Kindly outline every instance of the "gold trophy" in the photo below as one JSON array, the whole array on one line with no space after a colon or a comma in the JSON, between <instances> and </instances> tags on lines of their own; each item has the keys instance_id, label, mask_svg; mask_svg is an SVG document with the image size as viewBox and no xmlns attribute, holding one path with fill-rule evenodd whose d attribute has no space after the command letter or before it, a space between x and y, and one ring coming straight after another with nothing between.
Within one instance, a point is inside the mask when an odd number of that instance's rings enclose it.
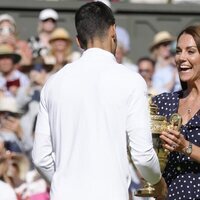
<instances>
[{"instance_id":1,"label":"gold trophy","mask_svg":"<svg viewBox=\"0 0 200 200\"><path fill-rule=\"evenodd\" d=\"M153 104L151 98L150 99L149 105L150 109L151 125L151 129L153 140L153 146L158 156L161 170L161 172L163 172L165 167L168 160L168 157L169 151L168 151L162 147L162 144L160 139L160 135L162 131L167 131L165 130L170 129L179 130L180 128L182 123L182 119L180 115L176 113L172 114L168 122L166 117L157 114L158 109L157 105ZM134 195L136 196L145 197L154 197L156 196L154 187L149 183L145 181L144 186L144 187L137 190Z\"/></svg>"}]
</instances>

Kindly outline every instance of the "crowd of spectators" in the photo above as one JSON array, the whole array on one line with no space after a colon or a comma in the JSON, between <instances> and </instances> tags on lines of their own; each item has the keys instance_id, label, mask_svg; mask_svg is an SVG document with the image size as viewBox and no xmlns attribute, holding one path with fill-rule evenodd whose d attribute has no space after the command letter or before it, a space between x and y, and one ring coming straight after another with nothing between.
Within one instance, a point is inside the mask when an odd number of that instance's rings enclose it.
<instances>
[{"instance_id":1,"label":"crowd of spectators","mask_svg":"<svg viewBox=\"0 0 200 200\"><path fill-rule=\"evenodd\" d=\"M45 200L49 199L48 191L49 187L36 171L31 161L31 153L34 137L35 124L39 107L40 96L40 92L44 84L49 77L60 69L66 64L74 61L81 56L82 51L73 51L72 45L73 41L69 31L64 28L58 26L59 13L52 9L45 9L40 12L38 19L37 36L31 36L27 39L19 39L16 30L17 24L13 17L5 13L0 15L0 183L1 199L18 200ZM180 89L180 85L173 59L172 45L175 39L169 32L163 31L156 34L152 40L152 44L150 47L149 56L144 55L135 63L128 58L130 50L130 37L127 31L123 27L117 26L117 31L118 45L116 53L116 58L118 62L123 64L135 73L140 73L147 83L149 90L149 94L154 95L167 91L169 92ZM140 181L139 175L134 171L134 167L130 167L133 177L132 186L135 188L139 187Z\"/></svg>"}]
</instances>

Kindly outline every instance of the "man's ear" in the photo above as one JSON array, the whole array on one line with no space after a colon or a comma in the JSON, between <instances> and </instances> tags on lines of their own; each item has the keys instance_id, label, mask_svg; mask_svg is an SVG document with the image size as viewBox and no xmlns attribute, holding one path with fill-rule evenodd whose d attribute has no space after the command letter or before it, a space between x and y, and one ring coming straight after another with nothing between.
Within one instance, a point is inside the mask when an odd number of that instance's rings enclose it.
<instances>
[{"instance_id":1,"label":"man's ear","mask_svg":"<svg viewBox=\"0 0 200 200\"><path fill-rule=\"evenodd\" d=\"M111 25L110 30L110 34L114 41L117 42L116 28L116 27L115 23L114 25Z\"/></svg>"},{"instance_id":2,"label":"man's ear","mask_svg":"<svg viewBox=\"0 0 200 200\"><path fill-rule=\"evenodd\" d=\"M79 48L80 47L81 49L85 49L84 48L81 42L78 37L77 35L76 37L76 42Z\"/></svg>"}]
</instances>

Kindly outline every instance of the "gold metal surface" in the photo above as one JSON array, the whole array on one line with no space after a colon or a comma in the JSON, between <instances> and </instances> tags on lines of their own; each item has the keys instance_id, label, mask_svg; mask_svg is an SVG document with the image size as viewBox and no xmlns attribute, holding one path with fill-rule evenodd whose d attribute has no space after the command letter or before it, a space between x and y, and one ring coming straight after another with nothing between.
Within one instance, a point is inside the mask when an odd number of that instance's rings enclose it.
<instances>
[{"instance_id":1,"label":"gold metal surface","mask_svg":"<svg viewBox=\"0 0 200 200\"><path fill-rule=\"evenodd\" d=\"M182 122L181 116L179 114L175 113L170 117L169 122L168 122L166 117L164 116L158 115L158 109L157 105L153 104L151 99L150 99L149 103L151 122L151 129L153 141L153 146L158 156L159 162L160 164L161 172L163 172L167 163L168 159L168 156L169 152L162 147L162 143L160 139L160 134L163 132L161 131L165 131L169 129L179 130L181 126ZM134 195L136 196L145 197L156 197L155 189L154 188L150 183L146 182L145 181L144 187L137 190Z\"/></svg>"}]
</instances>

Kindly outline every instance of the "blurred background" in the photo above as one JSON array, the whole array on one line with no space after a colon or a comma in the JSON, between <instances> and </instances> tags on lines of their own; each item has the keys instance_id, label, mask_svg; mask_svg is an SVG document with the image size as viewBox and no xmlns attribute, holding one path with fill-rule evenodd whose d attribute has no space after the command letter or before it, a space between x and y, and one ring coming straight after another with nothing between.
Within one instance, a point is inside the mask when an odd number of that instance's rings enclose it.
<instances>
[{"instance_id":1,"label":"blurred background","mask_svg":"<svg viewBox=\"0 0 200 200\"><path fill-rule=\"evenodd\" d=\"M168 30L171 34L175 36L186 26L200 22L200 0L120 0L114 0L110 2L112 8L115 13L117 24L127 29L130 35L130 45L131 49L129 56L134 62L143 55L149 55L149 47L155 34L156 33L163 30ZM59 18L58 22L59 26L65 27L70 33L73 39L75 38L74 13L78 7L88 1L80 0L17 0L19 1L11 0L0 1L0 13L9 13L15 18L17 25L18 33L20 37L25 39L30 37L30 35L36 35L37 31L38 17L40 11L45 8L54 8L59 14ZM74 48L76 48L76 44L73 42Z\"/></svg>"},{"instance_id":2,"label":"blurred background","mask_svg":"<svg viewBox=\"0 0 200 200\"><path fill-rule=\"evenodd\" d=\"M53 74L62 68L65 64L70 63L79 58L83 51L77 47L75 40L76 34L74 23L74 16L76 11L80 6L89 1L81 0L75 0L71 1L65 0L1 0L0 3L0 182L1 200L7 199L11 200L49 200L49 187L35 169L31 159L31 154L35 131L35 125L39 108L40 92L47 79ZM116 19L117 26L116 30L118 42L115 56L118 63L120 63L134 71L140 73L146 82L148 87L148 94L153 95L159 94L165 92L172 92L180 90L181 86L175 63L176 41L176 37L186 26L200 24L200 0L104 0L103 2L107 4L113 11ZM130 196L129 200L152 200L152 198L138 198L134 196L134 191L143 184L143 180L135 168L134 163L130 162L130 171L132 179L129 191Z\"/></svg>"}]
</instances>

